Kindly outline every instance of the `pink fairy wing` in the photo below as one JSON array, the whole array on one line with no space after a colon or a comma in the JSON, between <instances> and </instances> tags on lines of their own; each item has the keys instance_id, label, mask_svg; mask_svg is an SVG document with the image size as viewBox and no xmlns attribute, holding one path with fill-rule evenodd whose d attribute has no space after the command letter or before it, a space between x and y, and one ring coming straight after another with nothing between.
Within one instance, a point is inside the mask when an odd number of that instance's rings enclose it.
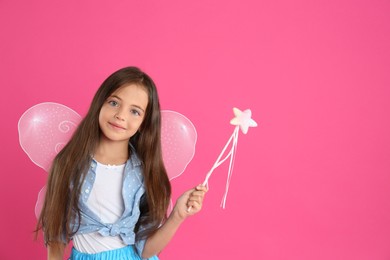
<instances>
[{"instance_id":1,"label":"pink fairy wing","mask_svg":"<svg viewBox=\"0 0 390 260\"><path fill-rule=\"evenodd\" d=\"M22 148L34 163L48 172L50 168L53 159L69 140L81 119L80 115L73 110L61 104L48 102L49 103L40 103L28 109L21 117L18 123L19 141Z\"/></svg>"},{"instance_id":2,"label":"pink fairy wing","mask_svg":"<svg viewBox=\"0 0 390 260\"><path fill-rule=\"evenodd\" d=\"M197 133L195 127L189 119L183 115L175 111L163 110L162 113L162 128L161 137L163 157L164 163L167 170L169 179L171 180L181 175L195 154L195 148L197 137Z\"/></svg>"},{"instance_id":3,"label":"pink fairy wing","mask_svg":"<svg viewBox=\"0 0 390 260\"><path fill-rule=\"evenodd\" d=\"M53 159L69 140L81 119L80 115L70 108L58 103L47 102L38 104L28 109L20 118L18 123L19 141L22 148L33 162L47 172L49 171ZM37 198L35 209L35 214L37 218L39 217L43 203L46 189L44 186L40 191Z\"/></svg>"}]
</instances>

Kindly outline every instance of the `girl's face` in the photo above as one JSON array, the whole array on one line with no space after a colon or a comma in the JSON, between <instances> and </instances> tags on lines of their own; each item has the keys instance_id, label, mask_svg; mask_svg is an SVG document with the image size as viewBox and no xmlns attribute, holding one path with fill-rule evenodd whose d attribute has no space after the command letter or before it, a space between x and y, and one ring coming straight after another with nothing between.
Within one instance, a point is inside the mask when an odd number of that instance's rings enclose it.
<instances>
[{"instance_id":1,"label":"girl's face","mask_svg":"<svg viewBox=\"0 0 390 260\"><path fill-rule=\"evenodd\" d=\"M144 87L134 84L130 84L119 88L107 98L100 111L99 118L99 125L103 135L102 137L111 141L122 142L120 141L128 142L131 137L137 132L143 121L148 103L148 94Z\"/></svg>"}]
</instances>

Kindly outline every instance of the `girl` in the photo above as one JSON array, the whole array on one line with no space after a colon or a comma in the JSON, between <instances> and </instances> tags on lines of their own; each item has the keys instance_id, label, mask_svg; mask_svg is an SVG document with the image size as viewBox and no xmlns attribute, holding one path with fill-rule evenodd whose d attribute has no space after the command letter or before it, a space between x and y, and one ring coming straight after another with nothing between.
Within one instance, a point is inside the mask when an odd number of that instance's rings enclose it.
<instances>
[{"instance_id":1,"label":"girl","mask_svg":"<svg viewBox=\"0 0 390 260\"><path fill-rule=\"evenodd\" d=\"M70 260L123 259L158 259L156 255L167 245L181 224L187 217L200 211L206 188L200 185L184 193L177 201L169 217L165 217L171 194L171 186L163 163L160 136L161 115L157 91L154 83L148 75L134 67L128 67L119 70L108 77L97 91L87 114L80 124L69 142L54 159L46 187L46 196L38 222L37 230L43 229L49 260L63 259L65 246L73 239L73 246Z\"/></svg>"}]
</instances>

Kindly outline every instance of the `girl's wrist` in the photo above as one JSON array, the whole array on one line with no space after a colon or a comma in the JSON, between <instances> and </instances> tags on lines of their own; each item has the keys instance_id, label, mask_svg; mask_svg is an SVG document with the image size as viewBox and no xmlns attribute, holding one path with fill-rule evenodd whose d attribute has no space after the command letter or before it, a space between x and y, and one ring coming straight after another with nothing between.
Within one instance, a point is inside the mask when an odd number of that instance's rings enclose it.
<instances>
[{"instance_id":1,"label":"girl's wrist","mask_svg":"<svg viewBox=\"0 0 390 260\"><path fill-rule=\"evenodd\" d=\"M187 216L180 213L180 211L174 208L174 209L171 213L169 217L169 219L170 219L176 223L180 224L185 220Z\"/></svg>"}]
</instances>

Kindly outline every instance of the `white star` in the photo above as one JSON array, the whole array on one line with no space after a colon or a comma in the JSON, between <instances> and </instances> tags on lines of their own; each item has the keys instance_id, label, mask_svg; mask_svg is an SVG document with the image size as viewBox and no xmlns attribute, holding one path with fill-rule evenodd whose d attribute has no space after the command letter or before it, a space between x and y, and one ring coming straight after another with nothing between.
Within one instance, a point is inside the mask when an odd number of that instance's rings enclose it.
<instances>
[{"instance_id":1,"label":"white star","mask_svg":"<svg viewBox=\"0 0 390 260\"><path fill-rule=\"evenodd\" d=\"M240 128L244 135L245 134L248 132L248 128L251 127L255 127L258 125L257 124L251 117L252 114L250 109L246 109L245 111L242 111L237 108L233 108L233 111L235 116L230 122L230 124L235 125L240 127Z\"/></svg>"}]
</instances>

